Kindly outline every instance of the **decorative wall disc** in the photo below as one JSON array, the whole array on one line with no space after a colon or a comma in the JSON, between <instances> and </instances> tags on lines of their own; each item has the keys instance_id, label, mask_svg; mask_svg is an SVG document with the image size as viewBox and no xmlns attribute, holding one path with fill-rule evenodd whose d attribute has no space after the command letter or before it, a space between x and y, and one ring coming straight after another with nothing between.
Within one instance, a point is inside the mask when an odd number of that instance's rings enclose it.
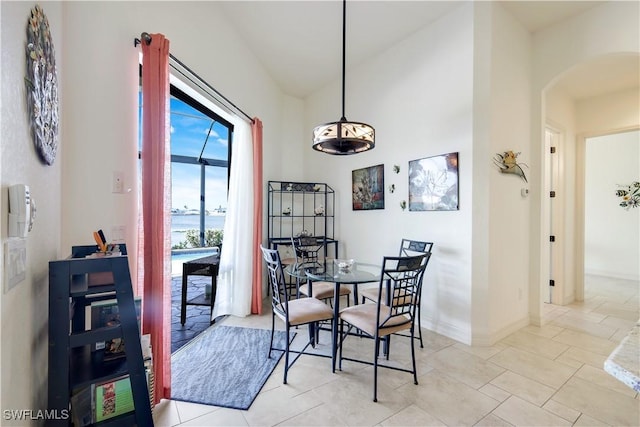
<instances>
[{"instance_id":1,"label":"decorative wall disc","mask_svg":"<svg viewBox=\"0 0 640 427\"><path fill-rule=\"evenodd\" d=\"M53 164L56 155L58 143L58 127L59 123L58 110L58 86L54 47L49 26L48 20L40 6L36 5L31 11L31 15L28 21L26 50L27 62L26 90L27 94L27 106L30 117L30 127L36 148L43 162L49 165Z\"/></svg>"}]
</instances>

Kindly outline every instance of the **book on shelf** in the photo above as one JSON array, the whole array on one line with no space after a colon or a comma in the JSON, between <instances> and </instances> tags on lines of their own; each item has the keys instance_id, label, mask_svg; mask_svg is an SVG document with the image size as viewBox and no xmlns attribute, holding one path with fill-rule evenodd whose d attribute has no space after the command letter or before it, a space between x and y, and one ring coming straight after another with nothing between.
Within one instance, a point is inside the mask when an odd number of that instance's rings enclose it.
<instances>
[{"instance_id":1,"label":"book on shelf","mask_svg":"<svg viewBox=\"0 0 640 427\"><path fill-rule=\"evenodd\" d=\"M130 376L126 375L115 379L94 385L92 394L93 400L93 408L94 422L100 422L132 411L135 409L134 405Z\"/></svg>"},{"instance_id":2,"label":"book on shelf","mask_svg":"<svg viewBox=\"0 0 640 427\"><path fill-rule=\"evenodd\" d=\"M91 425L94 422L92 406L92 386L88 386L73 392L71 399L71 414L72 422L74 427L82 427Z\"/></svg>"},{"instance_id":3,"label":"book on shelf","mask_svg":"<svg viewBox=\"0 0 640 427\"><path fill-rule=\"evenodd\" d=\"M134 410L135 406L133 399L133 394L129 374L107 381L94 383L74 392L71 398L71 416L74 427L81 427L90 425ZM145 363L145 372L151 408L155 407L155 386L152 361L151 356Z\"/></svg>"},{"instance_id":4,"label":"book on shelf","mask_svg":"<svg viewBox=\"0 0 640 427\"><path fill-rule=\"evenodd\" d=\"M120 318L118 306L116 299L109 299L100 301L93 302L87 307L90 312L90 322L86 322L89 329L96 329L102 327L120 325ZM124 339L120 337L109 340L96 342L92 347L92 351L100 350L104 350L104 361L116 359L125 356L125 346ZM135 297L134 302L138 324L138 332L140 329L141 307L142 301L140 297Z\"/></svg>"}]
</instances>

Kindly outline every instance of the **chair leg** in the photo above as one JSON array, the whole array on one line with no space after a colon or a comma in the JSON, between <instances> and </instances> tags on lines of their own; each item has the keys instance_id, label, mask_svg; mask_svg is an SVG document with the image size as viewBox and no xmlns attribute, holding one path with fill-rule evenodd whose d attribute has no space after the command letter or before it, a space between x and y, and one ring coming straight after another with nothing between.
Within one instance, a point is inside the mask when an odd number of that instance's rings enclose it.
<instances>
[{"instance_id":1,"label":"chair leg","mask_svg":"<svg viewBox=\"0 0 640 427\"><path fill-rule=\"evenodd\" d=\"M344 321L340 319L340 325L337 342L333 344L335 345L339 345L338 367L341 372L342 368L342 350L344 325Z\"/></svg>"},{"instance_id":2,"label":"chair leg","mask_svg":"<svg viewBox=\"0 0 640 427\"><path fill-rule=\"evenodd\" d=\"M358 285L359 284L356 283L352 284L353 288L352 290L353 294L354 305L357 305L358 303ZM364 302L364 297L363 299L363 304ZM348 297L347 298L348 300Z\"/></svg>"},{"instance_id":3,"label":"chair leg","mask_svg":"<svg viewBox=\"0 0 640 427\"><path fill-rule=\"evenodd\" d=\"M422 348L424 348L422 334L421 322L421 318L420 311L421 313L420 305L418 305L417 316L418 314L418 332L420 344L421 349Z\"/></svg>"},{"instance_id":4,"label":"chair leg","mask_svg":"<svg viewBox=\"0 0 640 427\"><path fill-rule=\"evenodd\" d=\"M284 375L283 384L287 384L287 377L289 365L289 344L290 328L288 324L286 326L286 338L285 343L286 341L285 350L285 358Z\"/></svg>"},{"instance_id":5,"label":"chair leg","mask_svg":"<svg viewBox=\"0 0 640 427\"><path fill-rule=\"evenodd\" d=\"M374 356L374 388L373 401L377 403L377 384L378 362L378 356L380 348L380 339L376 336L374 339L375 343Z\"/></svg>"},{"instance_id":6,"label":"chair leg","mask_svg":"<svg viewBox=\"0 0 640 427\"><path fill-rule=\"evenodd\" d=\"M391 335L387 335L384 339L384 341L383 350L386 357L386 360L389 360L390 349L391 339Z\"/></svg>"},{"instance_id":7,"label":"chair leg","mask_svg":"<svg viewBox=\"0 0 640 427\"><path fill-rule=\"evenodd\" d=\"M415 344L414 346L415 329L414 331L415 326L412 326L411 331L411 349L412 361L414 380L414 385L418 385L417 373L415 355Z\"/></svg>"},{"instance_id":8,"label":"chair leg","mask_svg":"<svg viewBox=\"0 0 640 427\"><path fill-rule=\"evenodd\" d=\"M268 357L271 359L271 355L273 347L273 343L275 326L275 314L272 314L272 325L271 332L270 345Z\"/></svg>"}]
</instances>

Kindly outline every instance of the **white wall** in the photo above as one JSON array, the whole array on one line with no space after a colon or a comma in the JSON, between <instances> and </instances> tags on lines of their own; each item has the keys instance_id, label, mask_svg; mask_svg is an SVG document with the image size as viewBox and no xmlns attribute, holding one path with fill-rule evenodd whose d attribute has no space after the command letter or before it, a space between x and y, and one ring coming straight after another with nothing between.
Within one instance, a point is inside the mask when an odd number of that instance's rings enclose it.
<instances>
[{"instance_id":1,"label":"white wall","mask_svg":"<svg viewBox=\"0 0 640 427\"><path fill-rule=\"evenodd\" d=\"M2 123L0 139L1 143L1 214L1 247L9 240L15 241L20 239L7 237L7 187L14 184L23 183L30 186L31 194L37 205L37 214L33 229L25 240L27 252L26 278L14 288L5 293L4 286L4 265L0 268L3 285L0 295L1 353L1 409L44 409L46 405L47 364L48 292L48 261L57 257L57 250L61 236L60 223L61 190L60 186L65 140L64 128L59 132L59 154L52 166L45 166L39 159L30 133L25 94L26 60L25 53L27 20L35 3L2 1L0 5L1 15L1 111ZM64 111L64 69L61 65L64 59L62 6L60 2L45 2L41 6L48 19L55 50L59 84L60 111ZM13 422L2 419L2 425L9 425Z\"/></svg>"},{"instance_id":2,"label":"white wall","mask_svg":"<svg viewBox=\"0 0 640 427\"><path fill-rule=\"evenodd\" d=\"M72 244L91 243L91 231L101 227L108 234L113 226L126 225L129 251L135 249L137 177L138 58L139 48L134 48L132 40L142 32L163 33L170 41L171 53L250 115L260 117L264 123L265 177L280 173L279 163L273 153L283 153L281 147L290 140L280 132L281 122L299 122L299 112L285 105L292 104L282 96L272 80L227 22L216 2L66 2L65 19L69 24L66 33L66 75L68 107L65 114L68 139L63 181L64 197L62 253ZM111 194L111 174L114 170L124 172L124 186L133 190L124 194ZM100 20L85 19L90 16L100 16Z\"/></svg>"},{"instance_id":3,"label":"white wall","mask_svg":"<svg viewBox=\"0 0 640 427\"><path fill-rule=\"evenodd\" d=\"M463 342L489 345L511 331L528 323L529 221L529 200L521 197L521 188L528 186L517 177L500 174L493 168L491 159L496 153L511 149L522 152L525 159L529 152L530 58L531 41L528 32L498 5L486 3L464 5L376 58L349 72L347 76L347 118L365 121L376 127L376 148L370 152L348 157L333 157L312 151L309 143L305 154L306 180L319 180L330 171L329 184L337 190L339 226L338 233L344 255L376 263L383 255L395 252L399 239L405 237L435 241L434 253L428 269L423 308L423 325ZM453 212L403 212L399 207L400 200L407 199L407 161L454 151L460 152L460 210ZM396 184L396 193L386 192L384 211L352 211L350 187L352 170L385 163L385 185ZM307 99L307 126L337 119L334 98L338 99L340 86L336 83ZM392 173L395 164L402 166L400 175ZM398 80L399 69L408 71Z\"/></svg>"},{"instance_id":4,"label":"white wall","mask_svg":"<svg viewBox=\"0 0 640 427\"><path fill-rule=\"evenodd\" d=\"M587 135L591 136L605 132L615 131L637 126L640 121L640 88L635 88L606 94L578 101L575 103L576 125L577 133L581 135ZM640 62L639 52L633 55Z\"/></svg>"},{"instance_id":5,"label":"white wall","mask_svg":"<svg viewBox=\"0 0 640 427\"><path fill-rule=\"evenodd\" d=\"M617 185L627 185L640 180L640 131L625 132L586 139L585 184L585 251L585 273L640 281L640 266L638 262L640 258L640 207L626 210L618 205L622 199L616 196Z\"/></svg>"},{"instance_id":6,"label":"white wall","mask_svg":"<svg viewBox=\"0 0 640 427\"><path fill-rule=\"evenodd\" d=\"M315 125L340 119L340 81L314 94L307 100L305 164L305 179L311 181L326 181L336 191L337 225L336 233L340 241L340 254L362 261L379 263L383 255L396 254L402 237L435 242L434 251L425 278L423 314L423 325L463 341L470 341L471 272L472 160L473 29L473 7L465 5L408 38L379 56L347 72L346 89L346 117L351 120L368 122L376 128L376 149L353 156L331 156L311 150L311 130ZM450 152L459 152L460 172L460 211L412 212L400 209L400 200L408 200L408 161ZM352 211L351 170L385 164L385 188L394 183L396 189L393 194L386 190L384 210ZM393 173L393 165L400 165L400 174Z\"/></svg>"},{"instance_id":7,"label":"white wall","mask_svg":"<svg viewBox=\"0 0 640 427\"><path fill-rule=\"evenodd\" d=\"M490 345L514 330L528 324L527 299L529 259L528 248L529 199L521 197L521 189L529 186L520 177L500 173L492 160L497 154L509 150L520 152L519 160L525 164L530 151L530 143L527 133L529 127L530 81L530 34L498 4L486 2L474 3L474 103L473 168L473 197L472 314L471 325L473 332L472 341L473 345Z\"/></svg>"},{"instance_id":8,"label":"white wall","mask_svg":"<svg viewBox=\"0 0 640 427\"><path fill-rule=\"evenodd\" d=\"M590 137L599 137L599 148L611 141L626 140L626 146L630 148L629 154L630 158L625 157L624 162L632 162L625 167L615 161L608 164L612 177L625 173L639 177L638 164L640 157L637 152L638 136L637 130L640 126L640 88L628 90L615 92L576 102L575 107L578 131L580 136L577 140L577 151L579 162L587 165L580 172L579 178L586 178L591 169L587 164L588 159L586 151ZM626 264L626 268L618 272L617 268L606 269L601 262L594 264L597 258L590 252L587 237L594 234L591 215L600 215L600 213L588 207L581 196L589 194L590 186L579 179L577 189L578 213L585 218L584 229L586 233L584 245L578 245L576 257L584 256L584 272L596 273L609 275L637 280L639 275L637 263ZM618 218L628 231L629 239L620 239L615 253L619 253L622 261L628 256L632 259L638 259L638 240L640 240L638 213L622 216L616 209L614 218ZM632 181L639 180L625 175L620 177ZM613 133L611 140L604 135ZM621 132L633 129L635 132ZM635 137L636 152L633 147ZM612 148L609 153L616 152Z\"/></svg>"},{"instance_id":9,"label":"white wall","mask_svg":"<svg viewBox=\"0 0 640 427\"><path fill-rule=\"evenodd\" d=\"M60 150L54 166L43 166L38 160L29 134L24 95L26 25L32 3L2 1L1 7L2 63L2 199L6 199L8 184L29 183L38 209L36 223L27 240L28 267L26 280L10 292L1 295L2 361L2 409L42 409L46 407L47 361L48 261L69 255L71 245L92 243L92 231L101 227L108 235L113 225L126 225L128 248L135 253L135 229L137 217L137 184L138 48L134 48L133 41L143 31L164 33L171 42L171 52L249 114L260 117L264 123L265 177L281 175L283 146L300 136L281 132L281 123L301 123L302 113L299 102L282 96L272 80L226 21L215 2L43 2L43 8L51 26L58 61L61 107ZM111 194L111 175L113 171L123 171L125 187L133 190L125 194ZM6 204L0 202L2 217L2 243L6 242Z\"/></svg>"},{"instance_id":10,"label":"white wall","mask_svg":"<svg viewBox=\"0 0 640 427\"><path fill-rule=\"evenodd\" d=\"M517 160L521 163L526 176L531 180L531 172L528 166L531 155L531 143L528 133L530 127L531 37L528 31L498 4L488 3L492 6L490 81L490 132L487 150L480 150L473 167L488 169L488 183L490 187L490 194L487 203L489 216L488 275L486 301L481 300L482 296L474 297L474 308L486 307L486 330L474 329L474 343L488 345L529 323L528 312L528 298L530 258L529 253L529 221L530 197L522 197L522 189L529 189L529 184L518 176L499 173L494 165L488 166L492 157L509 149L519 154ZM473 181L475 194L486 183L478 178ZM478 149L478 138L474 138L474 152ZM481 324L482 320L474 318L473 325ZM481 254L474 251L474 259ZM474 290L478 283L474 278Z\"/></svg>"}]
</instances>

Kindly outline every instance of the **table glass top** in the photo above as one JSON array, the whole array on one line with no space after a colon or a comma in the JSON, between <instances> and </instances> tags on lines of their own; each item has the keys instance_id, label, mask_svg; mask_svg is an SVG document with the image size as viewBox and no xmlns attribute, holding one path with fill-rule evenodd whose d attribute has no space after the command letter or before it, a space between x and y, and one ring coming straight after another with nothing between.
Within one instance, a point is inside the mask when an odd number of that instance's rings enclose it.
<instances>
[{"instance_id":1,"label":"table glass top","mask_svg":"<svg viewBox=\"0 0 640 427\"><path fill-rule=\"evenodd\" d=\"M332 261L327 260L326 262L311 264L293 264L289 265L285 268L285 272L293 277L304 278L309 278L316 281L323 281L339 283L357 283L376 282L380 280L381 266L373 264L355 262L349 269L340 268Z\"/></svg>"}]
</instances>

